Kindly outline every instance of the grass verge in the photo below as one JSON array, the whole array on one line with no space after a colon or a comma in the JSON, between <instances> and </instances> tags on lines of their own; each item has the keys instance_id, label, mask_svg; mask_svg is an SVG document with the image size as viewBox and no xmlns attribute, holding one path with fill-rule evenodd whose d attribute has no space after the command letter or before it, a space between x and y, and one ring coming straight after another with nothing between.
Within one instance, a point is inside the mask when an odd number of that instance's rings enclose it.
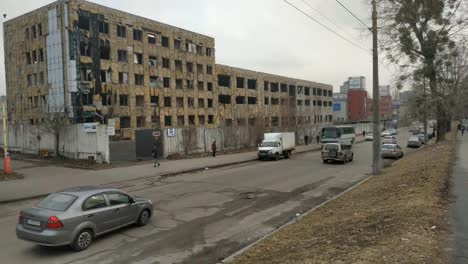
<instances>
[{"instance_id":1,"label":"grass verge","mask_svg":"<svg viewBox=\"0 0 468 264\"><path fill-rule=\"evenodd\" d=\"M446 142L431 145L407 157L391 167L384 169L381 175L375 176L351 191L311 213L296 223L290 225L262 241L234 259L232 263L252 264L271 263L448 263L448 257L444 251L445 239L447 230L448 186L450 169L454 158L454 134L448 134Z\"/></svg>"}]
</instances>

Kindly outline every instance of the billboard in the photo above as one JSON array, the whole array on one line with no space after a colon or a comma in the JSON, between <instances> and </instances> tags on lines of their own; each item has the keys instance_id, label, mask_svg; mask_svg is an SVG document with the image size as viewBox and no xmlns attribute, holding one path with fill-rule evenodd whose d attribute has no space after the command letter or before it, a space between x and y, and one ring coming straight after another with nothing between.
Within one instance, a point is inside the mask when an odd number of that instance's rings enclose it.
<instances>
[{"instance_id":1,"label":"billboard","mask_svg":"<svg viewBox=\"0 0 468 264\"><path fill-rule=\"evenodd\" d=\"M400 106L400 101L398 100L392 100L392 109L399 108Z\"/></svg>"},{"instance_id":2,"label":"billboard","mask_svg":"<svg viewBox=\"0 0 468 264\"><path fill-rule=\"evenodd\" d=\"M350 89L360 89L362 88L361 79L362 78L351 78L348 80L349 88Z\"/></svg>"},{"instance_id":3,"label":"billboard","mask_svg":"<svg viewBox=\"0 0 468 264\"><path fill-rule=\"evenodd\" d=\"M334 112L338 112L341 111L341 104L339 103L333 103L333 110Z\"/></svg>"},{"instance_id":4,"label":"billboard","mask_svg":"<svg viewBox=\"0 0 468 264\"><path fill-rule=\"evenodd\" d=\"M382 97L386 96L390 96L390 87L389 85L385 85L383 86L379 86L379 96Z\"/></svg>"}]
</instances>

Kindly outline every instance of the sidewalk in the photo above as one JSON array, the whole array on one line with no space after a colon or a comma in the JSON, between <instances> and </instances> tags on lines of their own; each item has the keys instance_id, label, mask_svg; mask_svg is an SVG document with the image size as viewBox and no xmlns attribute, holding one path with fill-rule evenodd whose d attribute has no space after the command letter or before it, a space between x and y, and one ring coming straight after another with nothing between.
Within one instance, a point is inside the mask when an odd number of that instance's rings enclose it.
<instances>
[{"instance_id":1,"label":"sidewalk","mask_svg":"<svg viewBox=\"0 0 468 264\"><path fill-rule=\"evenodd\" d=\"M253 161L257 159L257 151L220 155L215 158L211 157L177 160L163 160L160 167L154 168L152 163L146 163L133 166L105 169L96 171L61 167L48 164L41 164L12 160L12 167L15 172L21 174L25 178L20 180L12 180L0 182L0 203L26 199L45 195L52 192L73 186L94 185L102 185L117 182L157 176L164 176L200 170L207 168L212 168ZM319 144L311 144L307 146L297 146L292 155L315 150L320 149ZM356 142L364 141L362 137L357 136ZM3 160L0 160L1 166L3 166Z\"/></svg>"},{"instance_id":2,"label":"sidewalk","mask_svg":"<svg viewBox=\"0 0 468 264\"><path fill-rule=\"evenodd\" d=\"M452 174L452 183L451 194L455 200L450 207L450 246L450 251L449 253L452 259L452 263L456 264L467 263L468 261L468 135L463 135L463 138L459 132L457 142L458 145L457 158Z\"/></svg>"}]
</instances>

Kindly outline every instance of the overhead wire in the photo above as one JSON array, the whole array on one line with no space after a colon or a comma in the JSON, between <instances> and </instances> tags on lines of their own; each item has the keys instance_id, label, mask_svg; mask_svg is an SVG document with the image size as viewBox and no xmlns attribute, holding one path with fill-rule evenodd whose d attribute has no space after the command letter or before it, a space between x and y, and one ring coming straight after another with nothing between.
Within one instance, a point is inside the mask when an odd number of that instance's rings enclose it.
<instances>
[{"instance_id":1,"label":"overhead wire","mask_svg":"<svg viewBox=\"0 0 468 264\"><path fill-rule=\"evenodd\" d=\"M338 33L334 30L325 25L310 15L293 4L287 0L282 0L292 7L306 16L318 24L342 39L356 47L366 52L371 53L371 51L367 49L362 47L350 40Z\"/></svg>"},{"instance_id":2,"label":"overhead wire","mask_svg":"<svg viewBox=\"0 0 468 264\"><path fill-rule=\"evenodd\" d=\"M351 11L343 4L338 0L334 0L339 4L349 13L355 18L363 25L369 30L372 31L372 28L366 25L368 24L365 23Z\"/></svg>"}]
</instances>

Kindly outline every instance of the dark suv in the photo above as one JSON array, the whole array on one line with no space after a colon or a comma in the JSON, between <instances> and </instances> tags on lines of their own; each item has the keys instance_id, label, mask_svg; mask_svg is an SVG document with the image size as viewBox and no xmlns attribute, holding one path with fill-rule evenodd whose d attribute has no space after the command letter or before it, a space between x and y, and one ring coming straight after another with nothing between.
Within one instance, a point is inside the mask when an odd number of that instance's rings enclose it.
<instances>
[{"instance_id":1,"label":"dark suv","mask_svg":"<svg viewBox=\"0 0 468 264\"><path fill-rule=\"evenodd\" d=\"M348 161L353 161L353 152L350 145L344 145L337 143L328 143L323 146L323 148L321 154L322 159L323 163L327 163L329 161L339 161L343 163L344 164Z\"/></svg>"}]
</instances>

